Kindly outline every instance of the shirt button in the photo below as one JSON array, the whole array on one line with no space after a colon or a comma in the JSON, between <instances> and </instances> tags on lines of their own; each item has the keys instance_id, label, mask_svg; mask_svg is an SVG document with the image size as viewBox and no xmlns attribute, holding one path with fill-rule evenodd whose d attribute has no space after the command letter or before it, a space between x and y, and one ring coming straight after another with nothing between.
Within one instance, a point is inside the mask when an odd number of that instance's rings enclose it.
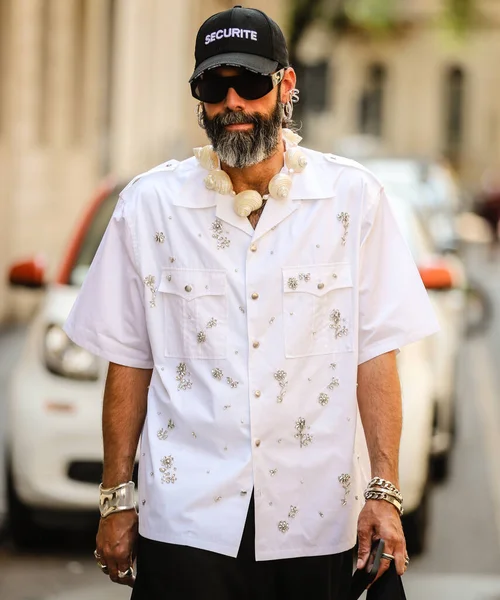
<instances>
[{"instance_id":1,"label":"shirt button","mask_svg":"<svg viewBox=\"0 0 500 600\"><path fill-rule=\"evenodd\" d=\"M192 286L188 285L185 286L185 291L189 293L190 292L192 291Z\"/></svg>"},{"instance_id":2,"label":"shirt button","mask_svg":"<svg viewBox=\"0 0 500 600\"><path fill-rule=\"evenodd\" d=\"M261 441L260 439L256 439L255 442L255 446L258 447L261 445Z\"/></svg>"},{"instance_id":3,"label":"shirt button","mask_svg":"<svg viewBox=\"0 0 500 600\"><path fill-rule=\"evenodd\" d=\"M250 249L252 252L256 252L257 250L257 246L254 244L253 243L250 247Z\"/></svg>"},{"instance_id":4,"label":"shirt button","mask_svg":"<svg viewBox=\"0 0 500 600\"><path fill-rule=\"evenodd\" d=\"M262 397L261 396L261 392L260 390L256 390L254 393L254 396L258 398Z\"/></svg>"},{"instance_id":5,"label":"shirt button","mask_svg":"<svg viewBox=\"0 0 500 600\"><path fill-rule=\"evenodd\" d=\"M255 292L253 293L252 293L251 297L253 300L257 300L259 298L259 294Z\"/></svg>"},{"instance_id":6,"label":"shirt button","mask_svg":"<svg viewBox=\"0 0 500 600\"><path fill-rule=\"evenodd\" d=\"M317 286L318 289L320 290L324 288L324 283L319 283Z\"/></svg>"},{"instance_id":7,"label":"shirt button","mask_svg":"<svg viewBox=\"0 0 500 600\"><path fill-rule=\"evenodd\" d=\"M260 347L260 343L258 341L254 341L253 344L253 348L257 349L258 348Z\"/></svg>"}]
</instances>

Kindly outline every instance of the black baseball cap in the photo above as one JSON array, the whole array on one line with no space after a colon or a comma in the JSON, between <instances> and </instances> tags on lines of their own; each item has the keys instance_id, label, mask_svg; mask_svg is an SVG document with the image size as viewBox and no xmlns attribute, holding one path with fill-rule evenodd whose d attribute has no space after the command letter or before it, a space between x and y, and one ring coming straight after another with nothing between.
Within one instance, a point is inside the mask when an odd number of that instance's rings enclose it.
<instances>
[{"instance_id":1,"label":"black baseball cap","mask_svg":"<svg viewBox=\"0 0 500 600\"><path fill-rule=\"evenodd\" d=\"M267 75L272 73L281 68L289 66L288 52L285 38L279 26L263 12L257 9L247 8L238 5L230 9L216 14L207 19L199 29L196 40L195 55L195 69L190 79L190 83L206 71L221 66L231 66L242 67L256 73Z\"/></svg>"}]
</instances>

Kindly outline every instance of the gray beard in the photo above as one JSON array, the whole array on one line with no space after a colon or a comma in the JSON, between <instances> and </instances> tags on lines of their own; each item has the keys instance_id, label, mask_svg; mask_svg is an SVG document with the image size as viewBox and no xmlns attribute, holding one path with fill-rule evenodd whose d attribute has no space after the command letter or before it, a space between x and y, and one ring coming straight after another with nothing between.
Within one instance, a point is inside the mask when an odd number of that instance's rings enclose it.
<instances>
[{"instance_id":1,"label":"gray beard","mask_svg":"<svg viewBox=\"0 0 500 600\"><path fill-rule=\"evenodd\" d=\"M204 108L203 112L203 125L214 150L223 164L235 168L243 168L255 165L271 157L277 150L283 118L283 105L278 101L271 115L267 117L259 113L250 114L242 112L226 112L209 119ZM249 132L241 131L226 131L225 125L252 123L254 128Z\"/></svg>"}]
</instances>

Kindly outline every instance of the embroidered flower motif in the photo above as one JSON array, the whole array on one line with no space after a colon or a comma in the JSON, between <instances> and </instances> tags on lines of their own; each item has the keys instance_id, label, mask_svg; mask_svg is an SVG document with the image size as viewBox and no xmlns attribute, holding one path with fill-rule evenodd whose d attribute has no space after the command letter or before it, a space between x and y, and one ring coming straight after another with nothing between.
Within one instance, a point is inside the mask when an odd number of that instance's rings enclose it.
<instances>
[{"instance_id":1,"label":"embroidered flower motif","mask_svg":"<svg viewBox=\"0 0 500 600\"><path fill-rule=\"evenodd\" d=\"M172 419L169 419L167 427L169 428L167 429L173 430L175 427L175 425Z\"/></svg>"},{"instance_id":2,"label":"embroidered flower motif","mask_svg":"<svg viewBox=\"0 0 500 600\"><path fill-rule=\"evenodd\" d=\"M295 290L297 289L299 284L298 280L294 277L290 277L288 280L288 287L293 290Z\"/></svg>"},{"instance_id":3,"label":"embroidered flower motif","mask_svg":"<svg viewBox=\"0 0 500 600\"><path fill-rule=\"evenodd\" d=\"M204 331L200 331L197 335L197 339L198 343L202 343L206 342L206 335Z\"/></svg>"},{"instance_id":4,"label":"embroidered flower motif","mask_svg":"<svg viewBox=\"0 0 500 600\"><path fill-rule=\"evenodd\" d=\"M290 510L288 514L288 517L291 518L295 518L298 513L299 509L295 506L290 506Z\"/></svg>"},{"instance_id":5,"label":"embroidered flower motif","mask_svg":"<svg viewBox=\"0 0 500 600\"><path fill-rule=\"evenodd\" d=\"M279 521L278 526L279 531L284 534L288 532L289 528L289 526L288 522L284 521Z\"/></svg>"},{"instance_id":6,"label":"embroidered flower motif","mask_svg":"<svg viewBox=\"0 0 500 600\"><path fill-rule=\"evenodd\" d=\"M165 441L168 437L168 432L167 430L162 428L157 432L157 436L161 441Z\"/></svg>"},{"instance_id":7,"label":"embroidered flower motif","mask_svg":"<svg viewBox=\"0 0 500 600\"><path fill-rule=\"evenodd\" d=\"M219 368L215 368L213 369L212 370L212 376L216 379L220 381L222 379L223 375L223 371Z\"/></svg>"},{"instance_id":8,"label":"embroidered flower motif","mask_svg":"<svg viewBox=\"0 0 500 600\"><path fill-rule=\"evenodd\" d=\"M172 484L177 481L177 477L175 473L176 469L173 465L175 460L173 456L165 456L160 460L161 466L159 470L162 475L161 483Z\"/></svg>"},{"instance_id":9,"label":"embroidered flower motif","mask_svg":"<svg viewBox=\"0 0 500 600\"><path fill-rule=\"evenodd\" d=\"M319 401L320 405L325 406L328 404L329 400L329 396L325 393L320 393L318 400L318 403Z\"/></svg>"},{"instance_id":10,"label":"embroidered flower motif","mask_svg":"<svg viewBox=\"0 0 500 600\"><path fill-rule=\"evenodd\" d=\"M155 238L155 242L162 244L165 242L166 237L164 233L162 232L156 232L155 235L154 240Z\"/></svg>"},{"instance_id":11,"label":"embroidered flower motif","mask_svg":"<svg viewBox=\"0 0 500 600\"><path fill-rule=\"evenodd\" d=\"M148 287L151 292L152 297L151 298L150 303L150 307L153 308L156 306L156 295L157 291L155 287L155 283L156 281L155 276L151 275L147 275L144 279L144 284Z\"/></svg>"},{"instance_id":12,"label":"embroidered flower motif","mask_svg":"<svg viewBox=\"0 0 500 600\"><path fill-rule=\"evenodd\" d=\"M333 377L330 383L327 387L329 388L327 389L333 390L340 385L339 380L340 379L334 378Z\"/></svg>"},{"instance_id":13,"label":"embroidered flower motif","mask_svg":"<svg viewBox=\"0 0 500 600\"><path fill-rule=\"evenodd\" d=\"M342 246L346 244L348 232L350 224L350 217L349 213L345 212L340 212L337 216L338 221L340 221L344 229L344 233L341 239Z\"/></svg>"},{"instance_id":14,"label":"embroidered flower motif","mask_svg":"<svg viewBox=\"0 0 500 600\"><path fill-rule=\"evenodd\" d=\"M336 369L337 365L336 363L330 363L330 369L331 367L334 371Z\"/></svg>"},{"instance_id":15,"label":"embroidered flower motif","mask_svg":"<svg viewBox=\"0 0 500 600\"><path fill-rule=\"evenodd\" d=\"M239 384L239 382L232 379L231 377L227 377L226 380L226 381L230 386L231 388L236 389Z\"/></svg>"},{"instance_id":16,"label":"embroidered flower motif","mask_svg":"<svg viewBox=\"0 0 500 600\"><path fill-rule=\"evenodd\" d=\"M343 319L341 314L338 309L334 309L330 314L330 321L331 321L329 325L330 329L335 330L335 338L345 337L348 333L348 328L342 323L345 323L345 319Z\"/></svg>"},{"instance_id":17,"label":"embroidered flower motif","mask_svg":"<svg viewBox=\"0 0 500 600\"><path fill-rule=\"evenodd\" d=\"M217 319L213 318L212 317L208 323L207 323L206 327L208 328L212 328L217 327L218 322Z\"/></svg>"},{"instance_id":18,"label":"embroidered flower motif","mask_svg":"<svg viewBox=\"0 0 500 600\"><path fill-rule=\"evenodd\" d=\"M344 498L341 499L341 503L344 507L347 503L347 496L348 496L350 492L351 477L349 474L343 473L345 474L341 474L338 478L339 483L341 484L344 490Z\"/></svg>"},{"instance_id":19,"label":"embroidered flower motif","mask_svg":"<svg viewBox=\"0 0 500 600\"><path fill-rule=\"evenodd\" d=\"M188 371L185 363L180 363L177 367L176 371L177 371L176 381L179 381L178 390L181 391L185 391L192 388L192 381L188 378L192 375Z\"/></svg>"},{"instance_id":20,"label":"embroidered flower motif","mask_svg":"<svg viewBox=\"0 0 500 600\"><path fill-rule=\"evenodd\" d=\"M270 476L273 477L277 474L278 470L277 468L273 468L275 469L270 469L269 472Z\"/></svg>"},{"instance_id":21,"label":"embroidered flower motif","mask_svg":"<svg viewBox=\"0 0 500 600\"><path fill-rule=\"evenodd\" d=\"M217 240L217 249L227 249L230 245L230 240L224 235L223 224L221 220L217 218L211 225L212 237Z\"/></svg>"},{"instance_id":22,"label":"embroidered flower motif","mask_svg":"<svg viewBox=\"0 0 500 600\"><path fill-rule=\"evenodd\" d=\"M277 402L282 403L286 394L286 388L288 384L288 380L286 382L287 374L284 370L279 370L274 374L274 378L278 381L281 391L277 398Z\"/></svg>"},{"instance_id":23,"label":"embroidered flower motif","mask_svg":"<svg viewBox=\"0 0 500 600\"><path fill-rule=\"evenodd\" d=\"M310 273L300 273L299 275L299 279L303 281L308 282L310 281L311 277Z\"/></svg>"},{"instance_id":24,"label":"embroidered flower motif","mask_svg":"<svg viewBox=\"0 0 500 600\"><path fill-rule=\"evenodd\" d=\"M295 428L298 432L293 436L300 441L300 448L305 447L312 443L313 439L313 436L307 432L310 428L306 423L304 418L300 417L295 424Z\"/></svg>"}]
</instances>

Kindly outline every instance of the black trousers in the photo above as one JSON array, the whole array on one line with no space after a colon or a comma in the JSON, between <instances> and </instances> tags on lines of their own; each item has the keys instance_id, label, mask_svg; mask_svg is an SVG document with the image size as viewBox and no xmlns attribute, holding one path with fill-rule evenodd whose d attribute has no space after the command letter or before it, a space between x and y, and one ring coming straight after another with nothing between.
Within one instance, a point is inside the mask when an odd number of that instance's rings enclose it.
<instances>
[{"instance_id":1,"label":"black trousers","mask_svg":"<svg viewBox=\"0 0 500 600\"><path fill-rule=\"evenodd\" d=\"M153 541L143 537L139 538L137 562L137 577L133 590L131 600L337 600L348 600L353 563L353 550L334 555L256 562L255 557L254 507L252 498L237 559L215 553L190 547Z\"/></svg>"}]
</instances>

